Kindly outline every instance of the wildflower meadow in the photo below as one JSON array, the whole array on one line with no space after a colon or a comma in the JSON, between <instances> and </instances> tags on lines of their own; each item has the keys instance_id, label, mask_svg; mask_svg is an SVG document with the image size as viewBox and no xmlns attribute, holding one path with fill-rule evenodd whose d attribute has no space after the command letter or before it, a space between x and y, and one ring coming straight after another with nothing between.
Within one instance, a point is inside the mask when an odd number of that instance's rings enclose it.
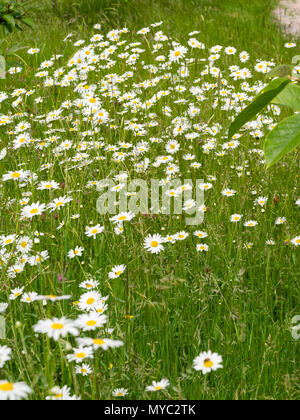
<instances>
[{"instance_id":1,"label":"wildflower meadow","mask_svg":"<svg viewBox=\"0 0 300 420\"><path fill-rule=\"evenodd\" d=\"M299 342L300 318L299 295L300 229L299 148L292 151L271 167L266 167L263 143L266 136L285 117L293 115L293 110L271 103L230 138L227 133L231 124L272 79L267 75L282 63L292 63L300 74L299 41L284 32L272 16L273 2L199 1L138 2L114 2L113 12L102 2L92 1L85 13L80 7L46 0L30 6L33 19L24 31L3 35L3 49L19 44L3 62L0 88L0 400L210 400L299 399Z\"/></svg>"}]
</instances>

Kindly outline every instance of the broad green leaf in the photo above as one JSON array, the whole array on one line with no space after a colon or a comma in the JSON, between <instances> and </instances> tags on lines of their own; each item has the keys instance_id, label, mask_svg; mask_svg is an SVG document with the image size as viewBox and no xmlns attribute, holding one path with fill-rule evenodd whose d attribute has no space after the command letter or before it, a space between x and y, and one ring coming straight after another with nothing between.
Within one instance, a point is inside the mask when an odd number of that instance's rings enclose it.
<instances>
[{"instance_id":1,"label":"broad green leaf","mask_svg":"<svg viewBox=\"0 0 300 420\"><path fill-rule=\"evenodd\" d=\"M278 95L272 100L272 103L279 105L287 106L295 111L299 111L300 109L300 87L294 84L290 84Z\"/></svg>"},{"instance_id":2,"label":"broad green leaf","mask_svg":"<svg viewBox=\"0 0 300 420\"><path fill-rule=\"evenodd\" d=\"M264 88L262 92L254 99L252 103L245 108L235 119L230 126L228 136L230 138L246 123L249 121L257 114L275 98L291 81L290 79L286 78L279 78L274 80L268 85Z\"/></svg>"},{"instance_id":3,"label":"broad green leaf","mask_svg":"<svg viewBox=\"0 0 300 420\"><path fill-rule=\"evenodd\" d=\"M284 64L276 67L269 72L267 73L266 78L271 79L269 78L280 77L284 77L290 75L291 75L292 70L292 66L290 65Z\"/></svg>"},{"instance_id":4,"label":"broad green leaf","mask_svg":"<svg viewBox=\"0 0 300 420\"><path fill-rule=\"evenodd\" d=\"M300 114L296 114L287 118L279 123L273 130L269 132L266 138L264 146L264 150L267 167L271 166L277 162L284 156L295 148L300 144Z\"/></svg>"},{"instance_id":5,"label":"broad green leaf","mask_svg":"<svg viewBox=\"0 0 300 420\"><path fill-rule=\"evenodd\" d=\"M28 26L32 29L33 29L35 24L34 25L34 21L31 18L27 17L23 17L25 18L21 18L21 22Z\"/></svg>"},{"instance_id":6,"label":"broad green leaf","mask_svg":"<svg viewBox=\"0 0 300 420\"><path fill-rule=\"evenodd\" d=\"M16 26L15 25L15 20L12 15L8 14L6 14L2 16L3 20L12 27Z\"/></svg>"}]
</instances>

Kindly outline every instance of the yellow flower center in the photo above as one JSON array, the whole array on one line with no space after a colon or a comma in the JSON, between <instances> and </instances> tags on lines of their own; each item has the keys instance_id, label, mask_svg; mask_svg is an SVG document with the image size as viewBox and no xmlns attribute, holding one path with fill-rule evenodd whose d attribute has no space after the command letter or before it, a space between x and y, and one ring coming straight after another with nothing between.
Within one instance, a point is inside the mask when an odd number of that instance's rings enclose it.
<instances>
[{"instance_id":1,"label":"yellow flower center","mask_svg":"<svg viewBox=\"0 0 300 420\"><path fill-rule=\"evenodd\" d=\"M8 382L6 383L0 384L0 391L12 391L14 389L14 385L12 383Z\"/></svg>"},{"instance_id":2,"label":"yellow flower center","mask_svg":"<svg viewBox=\"0 0 300 420\"><path fill-rule=\"evenodd\" d=\"M76 358L80 359L86 357L86 355L83 351L82 353L78 353L74 356L76 356Z\"/></svg>"},{"instance_id":3,"label":"yellow flower center","mask_svg":"<svg viewBox=\"0 0 300 420\"><path fill-rule=\"evenodd\" d=\"M63 329L64 325L60 323L53 323L51 327L51 328L55 330L59 330Z\"/></svg>"},{"instance_id":4,"label":"yellow flower center","mask_svg":"<svg viewBox=\"0 0 300 420\"><path fill-rule=\"evenodd\" d=\"M161 386L157 386L156 385L155 390L159 390L163 388Z\"/></svg>"},{"instance_id":5,"label":"yellow flower center","mask_svg":"<svg viewBox=\"0 0 300 420\"><path fill-rule=\"evenodd\" d=\"M89 305L92 305L95 301L95 299L93 298L89 298L86 303Z\"/></svg>"},{"instance_id":6,"label":"yellow flower center","mask_svg":"<svg viewBox=\"0 0 300 420\"><path fill-rule=\"evenodd\" d=\"M38 213L38 209L32 209L30 212L30 214L34 214Z\"/></svg>"},{"instance_id":7,"label":"yellow flower center","mask_svg":"<svg viewBox=\"0 0 300 420\"><path fill-rule=\"evenodd\" d=\"M100 346L104 344L105 343L104 340L100 339L94 339L94 344Z\"/></svg>"},{"instance_id":8,"label":"yellow flower center","mask_svg":"<svg viewBox=\"0 0 300 420\"><path fill-rule=\"evenodd\" d=\"M96 321L92 320L88 321L86 323L87 326L94 326L98 323Z\"/></svg>"},{"instance_id":9,"label":"yellow flower center","mask_svg":"<svg viewBox=\"0 0 300 420\"><path fill-rule=\"evenodd\" d=\"M156 241L152 241L151 244L151 246L155 248L156 247L160 244Z\"/></svg>"},{"instance_id":10,"label":"yellow flower center","mask_svg":"<svg viewBox=\"0 0 300 420\"><path fill-rule=\"evenodd\" d=\"M13 178L19 178L20 177L20 173L15 172L16 173L14 173L10 176Z\"/></svg>"},{"instance_id":11,"label":"yellow flower center","mask_svg":"<svg viewBox=\"0 0 300 420\"><path fill-rule=\"evenodd\" d=\"M209 359L205 359L204 362L204 366L207 368L211 368L213 366L213 362Z\"/></svg>"}]
</instances>

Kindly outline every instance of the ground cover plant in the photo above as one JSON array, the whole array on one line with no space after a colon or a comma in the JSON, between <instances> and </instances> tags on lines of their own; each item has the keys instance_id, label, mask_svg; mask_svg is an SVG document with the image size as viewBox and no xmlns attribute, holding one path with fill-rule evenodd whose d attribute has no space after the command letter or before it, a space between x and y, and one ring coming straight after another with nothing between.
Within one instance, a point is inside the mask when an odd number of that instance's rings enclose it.
<instances>
[{"instance_id":1,"label":"ground cover plant","mask_svg":"<svg viewBox=\"0 0 300 420\"><path fill-rule=\"evenodd\" d=\"M241 2L185 2L162 2L156 7L132 10L131 2L118 2L112 10L102 1L97 21L97 13L58 1L43 3L45 14L41 16L34 33L27 31L22 36L22 44L29 47L15 55L15 63L8 66L6 78L0 81L0 316L0 399L181 399L293 399L299 397L299 342L291 330L293 320L299 312L299 151L295 149L270 168L266 169L263 148L264 138L282 119L294 112L271 103L229 139L228 130L233 120L270 81L265 76L280 63L290 63L297 52L297 44L285 38L270 17L270 2L253 2L242 9ZM134 214L129 211L103 215L96 209L104 179L114 180L115 201L136 199L135 192L125 190L126 183L135 179L160 181L170 199L182 198L182 214L165 214L164 208ZM184 194L201 179L197 187L205 196L200 207L195 197L186 200ZM186 224L190 211L200 214L204 222L193 226ZM53 22L47 34L43 25L52 13ZM174 28L173 16L180 29ZM174 179L182 182L174 187Z\"/></svg>"}]
</instances>

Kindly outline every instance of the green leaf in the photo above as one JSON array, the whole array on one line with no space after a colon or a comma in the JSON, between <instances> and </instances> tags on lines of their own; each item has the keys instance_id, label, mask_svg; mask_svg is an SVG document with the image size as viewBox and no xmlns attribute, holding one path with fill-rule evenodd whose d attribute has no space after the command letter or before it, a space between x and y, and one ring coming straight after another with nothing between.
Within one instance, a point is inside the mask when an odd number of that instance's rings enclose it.
<instances>
[{"instance_id":1,"label":"green leaf","mask_svg":"<svg viewBox=\"0 0 300 420\"><path fill-rule=\"evenodd\" d=\"M287 106L295 111L299 111L300 109L300 87L294 84L290 84L278 95L272 100L272 103L279 105Z\"/></svg>"},{"instance_id":2,"label":"green leaf","mask_svg":"<svg viewBox=\"0 0 300 420\"><path fill-rule=\"evenodd\" d=\"M272 81L269 85L265 87L259 95L254 99L252 103L245 108L235 119L230 126L228 136L230 139L243 125L249 121L257 114L266 106L271 102L273 98L277 96L291 81L290 79L286 78L279 78Z\"/></svg>"},{"instance_id":3,"label":"green leaf","mask_svg":"<svg viewBox=\"0 0 300 420\"><path fill-rule=\"evenodd\" d=\"M2 16L3 19L6 23L12 27L16 26L15 25L15 20L12 15L8 14L6 14Z\"/></svg>"},{"instance_id":4,"label":"green leaf","mask_svg":"<svg viewBox=\"0 0 300 420\"><path fill-rule=\"evenodd\" d=\"M280 77L284 77L290 75L291 75L292 70L292 66L290 65L284 64L276 67L269 72L267 73L266 78L271 79L269 78Z\"/></svg>"},{"instance_id":5,"label":"green leaf","mask_svg":"<svg viewBox=\"0 0 300 420\"><path fill-rule=\"evenodd\" d=\"M32 29L33 29L35 25L33 20L32 19L28 17L23 17L25 18L21 18L21 22L28 26Z\"/></svg>"},{"instance_id":6,"label":"green leaf","mask_svg":"<svg viewBox=\"0 0 300 420\"><path fill-rule=\"evenodd\" d=\"M7 50L6 55L11 55L18 51L23 49L27 47L21 46L18 44L16 44L14 45L10 48Z\"/></svg>"},{"instance_id":7,"label":"green leaf","mask_svg":"<svg viewBox=\"0 0 300 420\"><path fill-rule=\"evenodd\" d=\"M268 168L280 160L284 156L295 148L300 144L300 114L296 114L290 117L289 117L282 121L271 131L268 134L265 141L264 148L265 157Z\"/></svg>"}]
</instances>

